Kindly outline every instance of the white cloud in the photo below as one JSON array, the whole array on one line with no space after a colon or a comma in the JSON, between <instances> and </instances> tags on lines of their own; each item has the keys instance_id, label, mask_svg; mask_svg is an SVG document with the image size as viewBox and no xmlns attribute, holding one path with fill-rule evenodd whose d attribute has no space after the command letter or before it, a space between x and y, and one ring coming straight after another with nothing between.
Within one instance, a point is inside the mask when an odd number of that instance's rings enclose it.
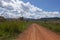
<instances>
[{"instance_id":1,"label":"white cloud","mask_svg":"<svg viewBox=\"0 0 60 40\"><path fill-rule=\"evenodd\" d=\"M45 11L39 8L34 6L35 5L30 4L30 2L25 3L21 0L20 1L18 0L0 0L0 16L3 16L7 18L17 18L22 16L26 18L34 18L35 19L47 17L60 17L60 13L55 11L56 12L51 12Z\"/></svg>"}]
</instances>

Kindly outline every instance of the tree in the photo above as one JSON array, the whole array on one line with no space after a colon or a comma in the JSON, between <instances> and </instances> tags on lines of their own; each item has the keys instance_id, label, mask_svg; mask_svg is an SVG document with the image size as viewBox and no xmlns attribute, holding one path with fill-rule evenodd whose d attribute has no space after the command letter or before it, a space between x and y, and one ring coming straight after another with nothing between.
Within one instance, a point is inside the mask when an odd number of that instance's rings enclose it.
<instances>
[{"instance_id":1,"label":"tree","mask_svg":"<svg viewBox=\"0 0 60 40\"><path fill-rule=\"evenodd\" d=\"M20 17L19 20L23 21L25 19L22 17Z\"/></svg>"}]
</instances>

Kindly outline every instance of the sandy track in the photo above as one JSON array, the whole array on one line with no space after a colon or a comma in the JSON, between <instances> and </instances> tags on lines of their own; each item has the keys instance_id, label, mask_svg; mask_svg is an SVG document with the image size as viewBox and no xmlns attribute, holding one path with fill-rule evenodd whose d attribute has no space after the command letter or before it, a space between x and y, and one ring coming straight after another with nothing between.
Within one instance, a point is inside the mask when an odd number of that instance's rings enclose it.
<instances>
[{"instance_id":1,"label":"sandy track","mask_svg":"<svg viewBox=\"0 0 60 40\"><path fill-rule=\"evenodd\" d=\"M26 31L19 35L17 39L15 40L60 40L60 35L57 35L53 32L41 26L39 26L39 25L34 23L34 24L31 25Z\"/></svg>"}]
</instances>

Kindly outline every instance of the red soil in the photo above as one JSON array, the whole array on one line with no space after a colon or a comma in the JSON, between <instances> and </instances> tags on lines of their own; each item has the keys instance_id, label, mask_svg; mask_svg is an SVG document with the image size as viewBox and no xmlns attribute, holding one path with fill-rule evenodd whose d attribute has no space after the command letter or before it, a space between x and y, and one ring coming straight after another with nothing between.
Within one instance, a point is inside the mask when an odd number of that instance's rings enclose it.
<instances>
[{"instance_id":1,"label":"red soil","mask_svg":"<svg viewBox=\"0 0 60 40\"><path fill-rule=\"evenodd\" d=\"M26 31L19 35L17 39L15 40L60 40L60 35L58 35L51 31L39 25L34 23L35 24L33 24L29 27L28 28Z\"/></svg>"}]
</instances>

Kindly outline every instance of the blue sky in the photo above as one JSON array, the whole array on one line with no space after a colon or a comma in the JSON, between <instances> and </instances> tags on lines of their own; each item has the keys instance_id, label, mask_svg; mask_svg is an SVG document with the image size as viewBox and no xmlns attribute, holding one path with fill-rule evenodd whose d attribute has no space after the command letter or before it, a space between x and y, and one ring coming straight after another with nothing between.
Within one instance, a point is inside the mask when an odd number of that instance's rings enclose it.
<instances>
[{"instance_id":1,"label":"blue sky","mask_svg":"<svg viewBox=\"0 0 60 40\"><path fill-rule=\"evenodd\" d=\"M25 2L29 2L35 6L36 6L46 11L59 11L60 13L60 0L22 0Z\"/></svg>"},{"instance_id":2,"label":"blue sky","mask_svg":"<svg viewBox=\"0 0 60 40\"><path fill-rule=\"evenodd\" d=\"M18 18L22 16L25 18L31 18L36 19L43 18L56 17L60 17L60 4L59 6L60 2L59 0L0 0L0 16L4 16L6 18Z\"/></svg>"}]
</instances>

